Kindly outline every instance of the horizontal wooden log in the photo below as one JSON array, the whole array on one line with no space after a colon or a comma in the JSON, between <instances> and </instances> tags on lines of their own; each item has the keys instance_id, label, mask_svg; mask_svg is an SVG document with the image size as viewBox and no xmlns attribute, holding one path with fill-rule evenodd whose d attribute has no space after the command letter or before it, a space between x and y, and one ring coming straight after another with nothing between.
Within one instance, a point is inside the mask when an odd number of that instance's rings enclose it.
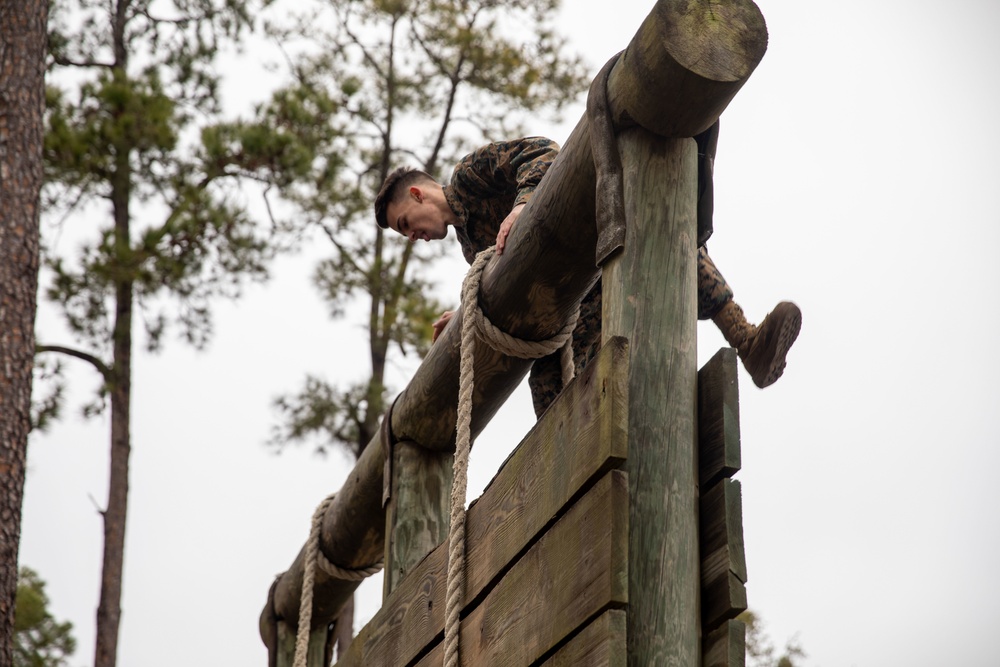
<instances>
[{"instance_id":1,"label":"horizontal wooden log","mask_svg":"<svg viewBox=\"0 0 1000 667\"><path fill-rule=\"evenodd\" d=\"M707 634L703 642L703 667L745 667L745 644L746 626L742 621L734 619L728 621L715 630Z\"/></svg>"},{"instance_id":2,"label":"horizontal wooden log","mask_svg":"<svg viewBox=\"0 0 1000 667\"><path fill-rule=\"evenodd\" d=\"M612 471L566 513L514 566L480 604L462 620L460 635L460 666L494 665L528 666L540 659L597 614L607 609L621 607L627 602L628 484L626 475L620 471ZM417 667L437 667L443 663L443 641L439 643L417 663Z\"/></svg>"},{"instance_id":3,"label":"horizontal wooden log","mask_svg":"<svg viewBox=\"0 0 1000 667\"><path fill-rule=\"evenodd\" d=\"M708 632L745 609L747 603L745 588L747 574L742 523L742 509L740 483L736 480L724 479L702 495L700 502L700 539L702 558L701 570L703 630Z\"/></svg>"},{"instance_id":4,"label":"horizontal wooden log","mask_svg":"<svg viewBox=\"0 0 1000 667\"><path fill-rule=\"evenodd\" d=\"M616 121L623 126L637 121L654 132L692 134L714 122L759 61L767 40L763 20L751 19L757 8L748 0L728 0L738 11L721 10L717 0L659 0L631 42L629 54L618 63L608 81L608 94ZM510 234L506 252L492 261L482 277L480 303L492 323L516 337L534 340L546 340L561 328L599 276L594 261L597 234L594 219L595 174L586 118L577 126ZM391 428L394 435L432 449L451 451L454 447L459 368L459 344L462 315L460 310L396 402ZM366 566L378 559L383 551L385 516L381 501L383 455L375 440L367 449L322 523L321 550L333 562L350 567ZM472 428L474 436L482 430L527 372L531 362L508 358L477 343ZM278 618L296 624L303 569L302 552L272 589L261 617L261 633L266 643L272 643ZM313 627L331 622L356 585L319 576L314 598ZM672 114L684 121L661 123ZM690 38L699 30L708 36L704 39Z\"/></svg>"},{"instance_id":5,"label":"horizontal wooden log","mask_svg":"<svg viewBox=\"0 0 1000 667\"><path fill-rule=\"evenodd\" d=\"M378 439L374 438L364 451L325 515L320 533L320 549L331 562L346 568L364 568L384 559L385 514L382 504L382 484L384 464L384 453ZM261 614L260 621L261 636L266 645L270 645L268 638L274 636L277 621L282 620L297 628L305 552L304 545L288 571L280 575L269 591L268 601ZM317 568L315 579L312 629L325 627L335 619L340 609L361 582L337 580ZM308 534L310 524L309 517L302 517L303 533Z\"/></svg>"},{"instance_id":6,"label":"horizontal wooden log","mask_svg":"<svg viewBox=\"0 0 1000 667\"><path fill-rule=\"evenodd\" d=\"M542 419L525 438L481 496L468 510L467 525L466 603L470 601L508 568L511 561L539 536L542 531L605 472L621 465L626 456L627 434L623 406L627 400L627 343L622 339L612 339L589 366L552 405ZM446 545L441 545L411 570L368 625L359 634L339 666L376 664L374 656L384 664L405 664L430 643L443 627L447 555ZM577 433L571 440L567 433Z\"/></svg>"},{"instance_id":7,"label":"horizontal wooden log","mask_svg":"<svg viewBox=\"0 0 1000 667\"><path fill-rule=\"evenodd\" d=\"M609 610L590 623L577 635L551 657L543 663L543 667L626 667L627 662L626 653L626 612L622 610Z\"/></svg>"},{"instance_id":8,"label":"horizontal wooden log","mask_svg":"<svg viewBox=\"0 0 1000 667\"><path fill-rule=\"evenodd\" d=\"M734 348L722 348L698 371L699 466L699 479L703 490L721 478L733 476L741 468L741 454L738 381L737 376L737 354Z\"/></svg>"},{"instance_id":9,"label":"horizontal wooden log","mask_svg":"<svg viewBox=\"0 0 1000 667\"><path fill-rule=\"evenodd\" d=\"M764 19L756 5L748 0L693 0L657 3L625 50L609 77L608 96L614 122L619 128L634 123L664 137L690 137L707 129L719 116L747 80L765 53L767 45L767 32Z\"/></svg>"}]
</instances>

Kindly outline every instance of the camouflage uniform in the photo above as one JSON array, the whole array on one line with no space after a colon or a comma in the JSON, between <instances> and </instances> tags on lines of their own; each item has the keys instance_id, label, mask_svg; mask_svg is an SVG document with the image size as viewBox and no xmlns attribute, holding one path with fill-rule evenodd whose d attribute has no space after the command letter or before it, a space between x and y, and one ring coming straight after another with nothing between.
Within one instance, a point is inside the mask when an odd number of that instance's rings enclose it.
<instances>
[{"instance_id":1,"label":"camouflage uniform","mask_svg":"<svg viewBox=\"0 0 1000 667\"><path fill-rule=\"evenodd\" d=\"M471 265L477 253L495 244L501 223L516 205L528 202L559 149L555 142L540 136L490 144L468 155L455 167L450 184L443 187L446 200L458 219L455 229L466 259ZM601 285L600 280L582 300L580 316L573 337L574 360L578 374L599 351L601 336ZM717 312L733 295L702 246L698 257L699 319L707 319ZM561 391L561 366L558 353L538 360L532 366L529 381L536 416L540 416Z\"/></svg>"}]
</instances>

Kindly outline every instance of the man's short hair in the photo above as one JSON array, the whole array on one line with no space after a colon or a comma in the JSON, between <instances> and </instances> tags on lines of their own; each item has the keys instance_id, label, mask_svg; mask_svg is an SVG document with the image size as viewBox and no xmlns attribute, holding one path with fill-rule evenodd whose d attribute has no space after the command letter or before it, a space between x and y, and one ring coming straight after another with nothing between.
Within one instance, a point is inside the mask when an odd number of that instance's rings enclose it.
<instances>
[{"instance_id":1,"label":"man's short hair","mask_svg":"<svg viewBox=\"0 0 1000 667\"><path fill-rule=\"evenodd\" d=\"M413 185L428 181L434 182L433 177L423 171L409 167L399 167L388 175L382 185L374 203L375 215L378 226L384 229L389 228L387 217L387 208L390 203L401 201L405 196L408 188Z\"/></svg>"}]
</instances>

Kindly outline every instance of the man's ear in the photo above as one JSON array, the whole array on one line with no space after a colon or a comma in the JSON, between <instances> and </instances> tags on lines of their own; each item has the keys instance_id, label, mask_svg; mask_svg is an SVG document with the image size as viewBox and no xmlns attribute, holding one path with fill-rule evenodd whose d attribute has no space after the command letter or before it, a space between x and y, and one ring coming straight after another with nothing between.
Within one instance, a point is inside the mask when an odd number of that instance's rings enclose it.
<instances>
[{"instance_id":1,"label":"man's ear","mask_svg":"<svg viewBox=\"0 0 1000 667\"><path fill-rule=\"evenodd\" d=\"M409 188L409 193L411 197L419 203L422 203L424 196L423 192L419 187L414 185Z\"/></svg>"}]
</instances>

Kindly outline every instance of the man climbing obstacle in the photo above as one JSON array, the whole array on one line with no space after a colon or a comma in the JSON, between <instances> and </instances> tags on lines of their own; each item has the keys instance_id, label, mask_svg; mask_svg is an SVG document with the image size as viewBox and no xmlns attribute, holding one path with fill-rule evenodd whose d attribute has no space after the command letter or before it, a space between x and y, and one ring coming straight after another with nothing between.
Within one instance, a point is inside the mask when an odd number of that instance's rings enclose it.
<instances>
[{"instance_id":1,"label":"man climbing obstacle","mask_svg":"<svg viewBox=\"0 0 1000 667\"><path fill-rule=\"evenodd\" d=\"M402 166L388 175L374 202L377 224L406 236L411 241L445 239L449 226L454 227L466 259L471 265L477 253L495 244L497 254L503 253L510 230L560 149L555 142L539 136L486 145L463 158L455 168L449 185L443 185L424 172ZM776 381L784 370L786 353L798 335L802 316L796 304L781 301L759 326L748 323L741 307L733 300L733 292L702 245L698 253L698 319L713 319L729 344L734 346L757 387L765 388ZM599 350L601 337L601 285L599 281L581 301L579 318L573 334L574 365L579 373ZM535 413L539 418L562 389L559 353L535 361L529 379ZM715 141L706 141L717 126L699 137L698 195L699 241L703 242L711 232L711 170ZM453 314L447 311L434 325L435 341Z\"/></svg>"}]
</instances>

